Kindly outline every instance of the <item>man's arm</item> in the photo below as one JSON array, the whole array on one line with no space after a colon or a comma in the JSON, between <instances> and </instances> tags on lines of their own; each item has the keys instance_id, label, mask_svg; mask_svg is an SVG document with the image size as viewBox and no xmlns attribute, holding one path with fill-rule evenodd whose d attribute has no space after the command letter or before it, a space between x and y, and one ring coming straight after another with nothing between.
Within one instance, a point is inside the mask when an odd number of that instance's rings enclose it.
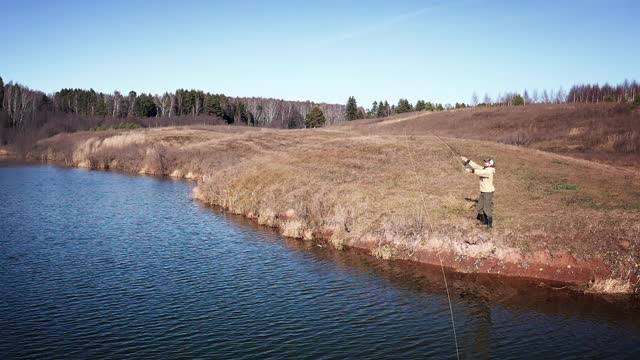
<instances>
[{"instance_id":1,"label":"man's arm","mask_svg":"<svg viewBox=\"0 0 640 360\"><path fill-rule=\"evenodd\" d=\"M472 171L472 173L480 177L488 177L491 175L492 171L492 169L481 169L483 168L478 169L474 167Z\"/></svg>"},{"instance_id":2,"label":"man's arm","mask_svg":"<svg viewBox=\"0 0 640 360\"><path fill-rule=\"evenodd\" d=\"M482 167L476 163L469 159L467 163L471 168L475 170L480 170L484 168Z\"/></svg>"}]
</instances>

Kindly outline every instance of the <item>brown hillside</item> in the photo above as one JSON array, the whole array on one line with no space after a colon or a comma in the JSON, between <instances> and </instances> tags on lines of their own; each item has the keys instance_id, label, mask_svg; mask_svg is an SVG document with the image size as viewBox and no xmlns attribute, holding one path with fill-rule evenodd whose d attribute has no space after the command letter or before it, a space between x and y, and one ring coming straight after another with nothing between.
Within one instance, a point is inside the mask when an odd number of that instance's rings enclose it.
<instances>
[{"instance_id":1,"label":"brown hillside","mask_svg":"<svg viewBox=\"0 0 640 360\"><path fill-rule=\"evenodd\" d=\"M389 135L432 135L489 141L531 148L622 167L638 168L640 163L640 107L629 104L605 104L578 104L536 105L470 109L433 113L428 112L403 114L388 119L363 120L342 126L364 134ZM498 158L500 154L488 154Z\"/></svg>"}]
</instances>

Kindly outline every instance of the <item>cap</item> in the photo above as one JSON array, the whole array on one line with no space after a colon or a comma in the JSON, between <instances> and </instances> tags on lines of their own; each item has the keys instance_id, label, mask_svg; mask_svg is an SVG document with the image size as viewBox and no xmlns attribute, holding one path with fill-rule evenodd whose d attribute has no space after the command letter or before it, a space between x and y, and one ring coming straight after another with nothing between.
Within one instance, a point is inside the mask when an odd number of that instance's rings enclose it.
<instances>
[{"instance_id":1,"label":"cap","mask_svg":"<svg viewBox=\"0 0 640 360\"><path fill-rule=\"evenodd\" d=\"M494 160L489 158L489 159L482 160L484 161L484 162L489 164L490 166L494 166Z\"/></svg>"}]
</instances>

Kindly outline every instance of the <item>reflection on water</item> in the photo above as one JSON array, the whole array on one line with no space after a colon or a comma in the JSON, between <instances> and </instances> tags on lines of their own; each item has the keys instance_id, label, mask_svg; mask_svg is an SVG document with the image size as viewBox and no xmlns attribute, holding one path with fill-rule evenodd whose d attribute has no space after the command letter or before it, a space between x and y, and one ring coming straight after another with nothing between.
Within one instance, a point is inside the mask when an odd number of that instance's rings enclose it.
<instances>
[{"instance_id":1,"label":"reflection on water","mask_svg":"<svg viewBox=\"0 0 640 360\"><path fill-rule=\"evenodd\" d=\"M42 166L0 167L0 220L0 358L114 358L184 357L249 358L261 357L452 358L456 356L441 268L402 262L383 262L354 250L342 251L281 237L270 229L255 226L243 219L198 204L189 199L191 184L143 177ZM624 301L539 286L538 282L487 276L447 273L461 354L465 358L637 358L640 354L640 308L637 300Z\"/></svg>"},{"instance_id":2,"label":"reflection on water","mask_svg":"<svg viewBox=\"0 0 640 360\"><path fill-rule=\"evenodd\" d=\"M587 318L596 321L604 321L632 327L640 328L640 300L634 296L602 295L578 292L560 284L554 285L539 280L507 277L484 274L464 274L447 271L446 277L453 302L473 302L485 310L490 306L498 305L514 311L532 311L558 316ZM332 248L294 239L282 238L276 240L284 241L291 250L308 252L321 259L330 261L344 269L357 269L388 280L393 286L431 294L446 295L443 275L440 267L404 261L380 261L361 251L352 249L337 251ZM236 223L257 228L277 234L276 231L256 225L243 217L236 215L226 215Z\"/></svg>"}]
</instances>

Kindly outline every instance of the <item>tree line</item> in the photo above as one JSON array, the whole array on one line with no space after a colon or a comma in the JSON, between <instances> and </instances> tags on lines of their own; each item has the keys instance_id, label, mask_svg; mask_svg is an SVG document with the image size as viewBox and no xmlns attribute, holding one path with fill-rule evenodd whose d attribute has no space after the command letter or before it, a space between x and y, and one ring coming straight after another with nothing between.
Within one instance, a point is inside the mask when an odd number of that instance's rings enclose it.
<instances>
[{"instance_id":1,"label":"tree line","mask_svg":"<svg viewBox=\"0 0 640 360\"><path fill-rule=\"evenodd\" d=\"M485 93L481 102L477 95L474 91L471 100L471 106L481 106L485 107L494 106L513 106L533 104L556 104L565 103L567 98L567 93L561 88L556 91L544 89L541 92L536 89L531 92L525 89L522 93L518 92L507 92L498 94L494 99L486 93Z\"/></svg>"},{"instance_id":2,"label":"tree line","mask_svg":"<svg viewBox=\"0 0 640 360\"><path fill-rule=\"evenodd\" d=\"M397 104L390 105L387 100L375 101L372 104L370 108L365 109L357 107L357 103L354 97L350 97L346 106L346 120L351 120L369 118L382 118L403 113L418 111L443 111L447 110L465 108L470 106L464 103L455 103L455 105L448 104L444 105L439 103L435 103L419 100L418 100L414 106L409 100L403 98L399 99Z\"/></svg>"},{"instance_id":3,"label":"tree line","mask_svg":"<svg viewBox=\"0 0 640 360\"><path fill-rule=\"evenodd\" d=\"M634 102L640 105L640 85L635 80L633 81L625 80L623 83L612 86L607 83L601 86L598 84L588 84L574 85L569 91L566 101L573 103L589 103L612 102L620 103L629 102Z\"/></svg>"},{"instance_id":4,"label":"tree line","mask_svg":"<svg viewBox=\"0 0 640 360\"><path fill-rule=\"evenodd\" d=\"M126 124L136 124L143 127L203 124L211 125L224 124L279 128L304 128L325 126L358 119L371 118L381 118L412 111L441 111L466 108L472 106L515 106L542 103L546 104L559 103L640 102L640 85L635 81L626 81L615 86L594 84L573 85L567 93L561 88L557 90L506 92L492 99L486 92L481 102L474 91L470 103L441 104L420 99L414 104L402 97L396 104L391 104L386 100L375 101L366 109L358 105L354 96L349 97L346 104L329 104L256 97L230 97L226 95L195 90L179 89L161 94L138 93L131 91L126 95L116 91L108 94L92 90L65 88L53 94L47 94L13 82L5 84L0 76L0 145L6 144L22 136L30 137L32 141L58 133L82 130L112 128Z\"/></svg>"},{"instance_id":5,"label":"tree line","mask_svg":"<svg viewBox=\"0 0 640 360\"><path fill-rule=\"evenodd\" d=\"M251 98L233 97L196 90L179 89L172 93L168 92L155 95L143 93L138 95L135 91L130 91L126 96L117 91L112 94L97 93L92 89L88 90L80 89L62 89L49 98L45 94L41 95L45 102L50 104L50 110L83 115L122 118L168 117L181 116L214 116L229 124L240 124L254 126L288 128L297 128L302 126L304 116L314 106L318 106L326 115L330 123L336 123L342 120L345 105L333 104L315 104L311 102L291 101L269 98Z\"/></svg>"},{"instance_id":6,"label":"tree line","mask_svg":"<svg viewBox=\"0 0 640 360\"><path fill-rule=\"evenodd\" d=\"M5 84L0 76L0 145L9 143L17 137L27 134L33 139L51 136L60 132L66 132L113 127L118 124L129 123L146 127L200 124L232 124L250 126L282 128L304 128L306 115L315 107L321 111L324 119L323 125L330 125L344 121L346 114L346 105L338 104L315 103L308 101L289 101L280 99L253 97L234 97L197 90L178 89L174 92L166 92L162 94L138 94L134 90L125 95L118 91L108 94L92 90L66 88L49 95L17 83L10 82Z\"/></svg>"},{"instance_id":7,"label":"tree line","mask_svg":"<svg viewBox=\"0 0 640 360\"><path fill-rule=\"evenodd\" d=\"M400 99L397 104L391 105L386 101L374 102L368 110L359 106L352 95L345 104L314 103L309 101L290 101L270 98L252 97L230 97L223 94L211 93L198 90L179 89L161 94L150 94L131 91L126 94L120 92L104 93L90 89L64 88L52 94L48 94L17 83L4 84L0 76L0 142L5 145L9 139L21 132L33 132L37 128L40 137L51 136L59 132L69 132L81 130L112 128L126 124L137 124L144 127L198 124L233 124L251 126L281 128L295 128L316 127L336 124L346 120L369 118L380 118L411 111L440 111L468 106L464 104L445 105L419 100L414 106L406 99Z\"/></svg>"},{"instance_id":8,"label":"tree line","mask_svg":"<svg viewBox=\"0 0 640 360\"><path fill-rule=\"evenodd\" d=\"M562 87L556 91L545 89L539 92L537 89L530 92L525 89L523 93L515 92L506 92L503 94L498 94L494 100L486 92L482 101L480 101L476 93L474 92L471 99L471 106L506 106L534 104L586 103L600 103L604 102L623 103L633 103L640 104L640 85L635 81L624 80L624 82L613 86L607 83L603 85L597 84L584 84L574 85L566 92Z\"/></svg>"}]
</instances>

